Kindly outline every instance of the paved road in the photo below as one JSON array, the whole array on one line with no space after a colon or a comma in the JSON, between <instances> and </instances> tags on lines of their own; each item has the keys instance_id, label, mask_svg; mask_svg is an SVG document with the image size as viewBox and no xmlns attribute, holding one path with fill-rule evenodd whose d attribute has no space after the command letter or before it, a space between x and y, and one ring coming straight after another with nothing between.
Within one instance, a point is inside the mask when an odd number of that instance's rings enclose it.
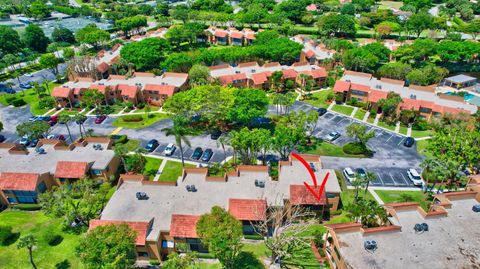
<instances>
[{"instance_id":1,"label":"paved road","mask_svg":"<svg viewBox=\"0 0 480 269\"><path fill-rule=\"evenodd\" d=\"M32 73L31 76L23 75L20 78L20 83L28 83L32 84L34 82L41 83L45 80L52 81L56 80L56 76L51 72L53 71L49 69L45 69ZM21 91L25 90L19 87L19 83L17 79L9 79L9 80L2 82L0 82L0 84L7 84L5 83L11 82L14 84L12 88L16 91ZM63 63L58 65L58 69L59 73L63 73L66 71L67 65L68 64Z\"/></svg>"}]
</instances>

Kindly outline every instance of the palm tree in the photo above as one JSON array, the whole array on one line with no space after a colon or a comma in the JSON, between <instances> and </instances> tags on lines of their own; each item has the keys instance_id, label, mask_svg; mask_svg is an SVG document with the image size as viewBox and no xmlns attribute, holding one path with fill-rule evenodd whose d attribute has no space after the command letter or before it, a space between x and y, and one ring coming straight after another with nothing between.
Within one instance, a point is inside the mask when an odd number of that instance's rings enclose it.
<instances>
[{"instance_id":1,"label":"palm tree","mask_svg":"<svg viewBox=\"0 0 480 269\"><path fill-rule=\"evenodd\" d=\"M124 168L124 171L127 171L126 159L125 159L129 152L128 148L123 144L116 144L114 148L114 152L117 157L120 158L121 161Z\"/></svg>"},{"instance_id":2,"label":"palm tree","mask_svg":"<svg viewBox=\"0 0 480 269\"><path fill-rule=\"evenodd\" d=\"M433 175L431 175L432 172L438 165L437 161L432 158L428 158L424 159L420 165L420 166L423 170L422 174L425 181L425 187L423 192L426 193L427 191L427 187L429 182L429 178Z\"/></svg>"},{"instance_id":3,"label":"palm tree","mask_svg":"<svg viewBox=\"0 0 480 269\"><path fill-rule=\"evenodd\" d=\"M76 113L73 118L77 124L78 124L81 137L82 138L84 137L84 133L86 133L85 129L83 125L86 120L87 120L87 116L84 115L80 113ZM83 128L83 133L82 130L82 126Z\"/></svg>"},{"instance_id":4,"label":"palm tree","mask_svg":"<svg viewBox=\"0 0 480 269\"><path fill-rule=\"evenodd\" d=\"M175 138L176 143L179 147L181 154L182 165L184 168L184 160L183 149L182 140L187 146L191 147L190 141L188 140L187 135L188 135L192 134L191 130L187 127L187 121L182 117L177 116L173 118L173 126L169 128L165 128L161 130L164 131L167 136L173 135Z\"/></svg>"},{"instance_id":5,"label":"palm tree","mask_svg":"<svg viewBox=\"0 0 480 269\"><path fill-rule=\"evenodd\" d=\"M367 172L364 179L363 178L363 182L365 185L365 193L364 191L365 196L366 196L370 182L374 181L376 179L376 175L372 172Z\"/></svg>"},{"instance_id":6,"label":"palm tree","mask_svg":"<svg viewBox=\"0 0 480 269\"><path fill-rule=\"evenodd\" d=\"M73 142L73 140L69 126L69 122L73 121L72 120L72 118L68 115L67 115L64 114L59 116L58 123L63 124L66 126L67 130L70 140L70 142Z\"/></svg>"},{"instance_id":7,"label":"palm tree","mask_svg":"<svg viewBox=\"0 0 480 269\"><path fill-rule=\"evenodd\" d=\"M351 181L353 182L351 183L354 188L355 192L354 200L353 203L356 203L358 199L359 190L363 183L363 181L359 179L359 175L357 174L356 173L355 180Z\"/></svg>"},{"instance_id":8,"label":"palm tree","mask_svg":"<svg viewBox=\"0 0 480 269\"><path fill-rule=\"evenodd\" d=\"M33 260L33 248L36 244L37 243L35 237L32 235L28 235L21 238L20 238L19 242L17 246L18 249L25 248L27 248L29 252L29 256L30 262L33 268L35 269L37 268Z\"/></svg>"},{"instance_id":9,"label":"palm tree","mask_svg":"<svg viewBox=\"0 0 480 269\"><path fill-rule=\"evenodd\" d=\"M228 142L228 137L224 136L222 136L218 139L218 143L221 145L224 155L224 159L226 163L226 156L227 158L226 153L225 144L229 143Z\"/></svg>"}]
</instances>

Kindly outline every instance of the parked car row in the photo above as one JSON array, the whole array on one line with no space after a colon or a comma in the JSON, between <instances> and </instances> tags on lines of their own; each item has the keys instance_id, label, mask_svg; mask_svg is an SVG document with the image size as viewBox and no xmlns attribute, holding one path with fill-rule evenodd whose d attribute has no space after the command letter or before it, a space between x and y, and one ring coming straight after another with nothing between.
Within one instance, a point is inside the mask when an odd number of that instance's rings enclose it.
<instances>
[{"instance_id":1,"label":"parked car row","mask_svg":"<svg viewBox=\"0 0 480 269\"><path fill-rule=\"evenodd\" d=\"M27 147L36 147L39 141L39 139L30 137L27 135L25 135L20 139L19 144L24 146ZM65 141L65 136L60 134L61 135L49 135L44 138L49 139ZM43 138L42 136L41 138ZM1 140L0 142L2 142Z\"/></svg>"},{"instance_id":2,"label":"parked car row","mask_svg":"<svg viewBox=\"0 0 480 269\"><path fill-rule=\"evenodd\" d=\"M36 121L43 121L47 122L50 126L52 126L56 124L58 120L58 116L33 116L29 118L29 121L33 122Z\"/></svg>"},{"instance_id":3,"label":"parked car row","mask_svg":"<svg viewBox=\"0 0 480 269\"><path fill-rule=\"evenodd\" d=\"M213 155L213 150L209 148L208 148L204 150L200 147L196 147L198 148L195 148L193 154L191 155L191 159L196 160L200 160L204 162L209 162ZM158 140L155 139L149 140L145 148L148 152L153 152L160 145ZM171 143L169 143L165 148L162 153L166 156L172 156L176 150L177 148L175 144Z\"/></svg>"},{"instance_id":4,"label":"parked car row","mask_svg":"<svg viewBox=\"0 0 480 269\"><path fill-rule=\"evenodd\" d=\"M362 179L366 177L366 173L365 169L361 168L358 168L354 170L352 168L348 167L343 170L343 174L347 180L351 183L352 183L358 179ZM410 169L406 171L407 176L412 183L416 186L424 186L424 182L420 174L414 169Z\"/></svg>"}]
</instances>

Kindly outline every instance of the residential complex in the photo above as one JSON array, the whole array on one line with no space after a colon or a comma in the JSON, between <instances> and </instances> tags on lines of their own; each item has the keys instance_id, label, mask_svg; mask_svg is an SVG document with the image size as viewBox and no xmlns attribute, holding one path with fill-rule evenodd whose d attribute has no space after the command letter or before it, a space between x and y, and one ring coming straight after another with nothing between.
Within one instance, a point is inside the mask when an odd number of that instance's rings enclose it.
<instances>
[{"instance_id":1,"label":"residential complex","mask_svg":"<svg viewBox=\"0 0 480 269\"><path fill-rule=\"evenodd\" d=\"M480 213L474 211L474 206L480 206L480 193L477 187L476 191L471 190L462 192L445 193L437 195L429 212L425 212L418 204L412 202L384 205L385 209L388 213L390 226L371 228L362 228L360 223L351 223L327 225L328 231L326 237L325 250L331 268L474 268L479 266L480 243L479 245L480 231L473 227L480 222Z\"/></svg>"},{"instance_id":2,"label":"residential complex","mask_svg":"<svg viewBox=\"0 0 480 269\"><path fill-rule=\"evenodd\" d=\"M256 32L248 28L244 28L244 29L240 31L233 27L229 27L227 30L213 26L210 26L205 32L207 35L207 42L211 44L220 45L232 45L236 46L251 45L256 38L255 37Z\"/></svg>"},{"instance_id":3,"label":"residential complex","mask_svg":"<svg viewBox=\"0 0 480 269\"><path fill-rule=\"evenodd\" d=\"M5 143L0 143L0 204L37 203L38 194L61 184L81 179L87 177L104 180L109 180L111 176L116 175L120 162L111 148L112 141L107 138L89 137L78 141L70 145L58 140L41 139L35 148L26 148L20 145Z\"/></svg>"},{"instance_id":4,"label":"residential complex","mask_svg":"<svg viewBox=\"0 0 480 269\"><path fill-rule=\"evenodd\" d=\"M271 77L273 72L283 72L282 80L291 80L301 85L305 85L307 77L314 81L315 86L319 87L323 85L327 77L327 73L326 69L306 62L299 62L295 63L290 66L282 65L277 62L273 62L260 65L256 62L248 62L246 63L241 63L236 66L232 66L227 64L210 67L210 74L212 78L219 80L222 85L230 85L236 87L248 87L264 89L270 88L271 84Z\"/></svg>"},{"instance_id":5,"label":"residential complex","mask_svg":"<svg viewBox=\"0 0 480 269\"><path fill-rule=\"evenodd\" d=\"M384 78L378 79L372 76L371 74L351 71L346 71L341 79L335 82L334 92L338 94L343 94L343 98L346 102L354 98L359 102L367 104L372 108L379 109L378 105L378 101L387 98L389 92L393 92L397 94L402 98L402 103L398 106L398 111L407 110L413 110L421 112L419 116L428 120L437 115L442 115L448 113L466 113L471 114L477 112L477 106L466 102L463 97L458 96L454 96L436 92L435 87L429 86L406 85L405 81Z\"/></svg>"},{"instance_id":6,"label":"residential complex","mask_svg":"<svg viewBox=\"0 0 480 269\"><path fill-rule=\"evenodd\" d=\"M300 59L301 62L307 62L311 64L321 64L330 59L332 59L336 52L335 50L329 49L323 44L319 43L314 40L302 35L296 35L290 39L303 45L304 47L301 52Z\"/></svg>"},{"instance_id":7,"label":"residential complex","mask_svg":"<svg viewBox=\"0 0 480 269\"><path fill-rule=\"evenodd\" d=\"M91 228L101 224L125 222L136 230L141 228L139 234L143 238L137 238L137 254L139 259L160 258L171 252L175 251L175 243L186 243L189 249L202 252L207 251L201 244L196 231L196 223L201 215L209 212L213 206L219 206L229 210L232 215L243 223L243 230L245 234L253 234L252 223L265 220L270 207L281 207L288 203L295 205L307 207L319 214L327 210L334 211L339 207L340 187L334 171L330 169L322 169L319 156L310 156L302 156L316 167L315 175L320 180L328 177L325 192L319 202L313 197L304 186L304 181L311 185L309 173L300 162L294 159L279 163L279 180L273 180L269 175L269 166L240 166L234 171L228 173L223 177L208 177L206 168L185 168L181 177L171 184L144 180L143 176L134 176L122 175L117 190L109 201L101 215L100 220L92 222ZM145 193L148 199L137 199L136 193Z\"/></svg>"}]
</instances>

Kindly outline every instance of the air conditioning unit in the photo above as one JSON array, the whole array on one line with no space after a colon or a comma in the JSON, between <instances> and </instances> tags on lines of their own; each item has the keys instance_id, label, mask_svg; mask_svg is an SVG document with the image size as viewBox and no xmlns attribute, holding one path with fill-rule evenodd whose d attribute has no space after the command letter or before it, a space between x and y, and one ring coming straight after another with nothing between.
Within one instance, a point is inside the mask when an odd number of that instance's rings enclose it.
<instances>
[{"instance_id":1,"label":"air conditioning unit","mask_svg":"<svg viewBox=\"0 0 480 269\"><path fill-rule=\"evenodd\" d=\"M374 251L378 248L377 243L376 241L372 240L365 240L364 242L364 246L365 250L373 252Z\"/></svg>"},{"instance_id":2,"label":"air conditioning unit","mask_svg":"<svg viewBox=\"0 0 480 269\"><path fill-rule=\"evenodd\" d=\"M236 69L235 74L240 74L240 72L241 71L237 70Z\"/></svg>"},{"instance_id":3,"label":"air conditioning unit","mask_svg":"<svg viewBox=\"0 0 480 269\"><path fill-rule=\"evenodd\" d=\"M477 204L473 206L472 209L474 212L479 213L480 211L480 204Z\"/></svg>"},{"instance_id":4,"label":"air conditioning unit","mask_svg":"<svg viewBox=\"0 0 480 269\"><path fill-rule=\"evenodd\" d=\"M420 233L422 233L429 230L428 224L426 223L418 223L414 225L414 228L415 232Z\"/></svg>"}]
</instances>

